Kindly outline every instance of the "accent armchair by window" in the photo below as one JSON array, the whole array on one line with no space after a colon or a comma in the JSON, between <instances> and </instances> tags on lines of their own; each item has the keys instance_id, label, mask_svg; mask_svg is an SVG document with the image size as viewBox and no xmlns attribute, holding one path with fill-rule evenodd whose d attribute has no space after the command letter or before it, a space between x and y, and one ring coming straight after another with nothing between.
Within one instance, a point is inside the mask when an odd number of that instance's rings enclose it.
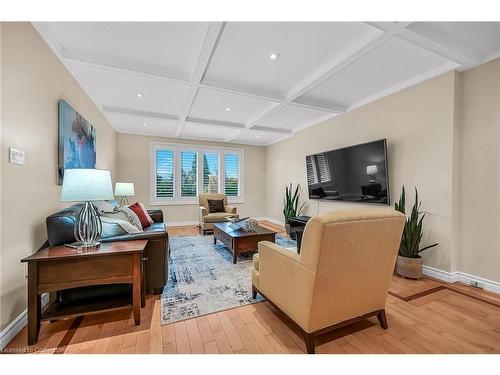
<instances>
[{"instance_id":1,"label":"accent armchair by window","mask_svg":"<svg viewBox=\"0 0 500 375\"><path fill-rule=\"evenodd\" d=\"M264 241L258 244L259 253L253 256L252 287L254 299L258 292L288 318L303 333L308 353L314 353L316 336L365 318L376 315L382 327L387 330L385 307L389 285L393 272L405 220L405 215L390 209L361 209L355 210L322 213L310 219L304 230L300 255L270 242Z\"/></svg>"},{"instance_id":2,"label":"accent armchair by window","mask_svg":"<svg viewBox=\"0 0 500 375\"><path fill-rule=\"evenodd\" d=\"M200 230L204 235L206 231L213 231L213 223L220 222L224 222L228 221L228 218L231 217L239 218L236 207L228 206L227 196L224 194L199 194L199 224ZM218 212L210 213L209 210L208 200L223 200L225 212Z\"/></svg>"}]
</instances>

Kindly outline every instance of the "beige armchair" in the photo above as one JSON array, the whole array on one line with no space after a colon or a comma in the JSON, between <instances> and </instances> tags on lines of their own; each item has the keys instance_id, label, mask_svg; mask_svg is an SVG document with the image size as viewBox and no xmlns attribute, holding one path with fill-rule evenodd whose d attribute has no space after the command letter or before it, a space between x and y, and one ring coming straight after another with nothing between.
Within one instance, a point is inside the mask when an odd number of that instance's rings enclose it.
<instances>
[{"instance_id":1,"label":"beige armchair","mask_svg":"<svg viewBox=\"0 0 500 375\"><path fill-rule=\"evenodd\" d=\"M365 318L376 315L382 327L387 330L385 307L389 284L392 276L405 219L404 215L391 209L379 209L373 208L323 213L311 218L305 227L300 255L270 242L264 241L258 244L258 253L253 256L252 284L253 298L258 293L290 319L293 324L298 327L304 337L308 353L314 353L316 336Z\"/></svg>"},{"instance_id":2,"label":"beige armchair","mask_svg":"<svg viewBox=\"0 0 500 375\"><path fill-rule=\"evenodd\" d=\"M233 217L239 218L236 207L228 206L227 196L224 194L212 194L204 193L199 195L199 225L200 231L202 231L204 236L206 231L213 231L213 223L220 222L224 222L229 221L228 218ZM208 199L212 199L217 200L223 199L224 201L225 212L209 213L208 203Z\"/></svg>"}]
</instances>

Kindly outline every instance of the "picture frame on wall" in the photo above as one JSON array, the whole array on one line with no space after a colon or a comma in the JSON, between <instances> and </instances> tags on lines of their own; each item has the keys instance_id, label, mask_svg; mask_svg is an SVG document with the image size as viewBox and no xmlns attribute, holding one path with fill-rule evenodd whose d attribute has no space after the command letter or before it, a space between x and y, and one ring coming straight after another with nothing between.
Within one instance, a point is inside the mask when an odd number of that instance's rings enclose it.
<instances>
[{"instance_id":1,"label":"picture frame on wall","mask_svg":"<svg viewBox=\"0 0 500 375\"><path fill-rule=\"evenodd\" d=\"M81 168L94 169L96 166L96 135L95 128L80 114L64 100L62 99L58 101L58 130L59 134L58 147L58 184L62 185L63 178L65 169L72 169Z\"/></svg>"}]
</instances>

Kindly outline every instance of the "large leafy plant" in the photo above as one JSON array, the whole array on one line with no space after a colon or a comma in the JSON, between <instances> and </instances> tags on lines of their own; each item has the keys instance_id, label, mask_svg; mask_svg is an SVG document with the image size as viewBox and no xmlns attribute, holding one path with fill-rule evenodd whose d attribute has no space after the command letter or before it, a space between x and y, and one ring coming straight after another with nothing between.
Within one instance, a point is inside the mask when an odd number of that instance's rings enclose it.
<instances>
[{"instance_id":1,"label":"large leafy plant","mask_svg":"<svg viewBox=\"0 0 500 375\"><path fill-rule=\"evenodd\" d=\"M408 258L420 258L420 253L439 244L437 243L424 247L420 249L420 245L423 234L423 221L425 214L420 211L421 202L419 202L417 189L415 187L415 201L410 214L406 220L403 232L399 251L399 255ZM395 209L400 212L406 215L405 208L405 188L403 185L399 202L395 203Z\"/></svg>"},{"instance_id":2,"label":"large leafy plant","mask_svg":"<svg viewBox=\"0 0 500 375\"><path fill-rule=\"evenodd\" d=\"M299 186L298 184L293 192L293 188L292 183L290 183L289 186L286 186L284 201L283 213L285 220L285 224L289 224L290 219L300 215L306 203L305 201L302 205L298 206L298 202L300 197Z\"/></svg>"}]
</instances>

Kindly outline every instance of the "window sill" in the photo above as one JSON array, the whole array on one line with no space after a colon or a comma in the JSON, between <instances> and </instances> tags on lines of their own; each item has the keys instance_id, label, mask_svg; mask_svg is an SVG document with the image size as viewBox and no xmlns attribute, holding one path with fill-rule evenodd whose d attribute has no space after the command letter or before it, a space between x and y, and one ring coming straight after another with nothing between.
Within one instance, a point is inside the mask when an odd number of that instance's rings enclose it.
<instances>
[{"instance_id":1,"label":"window sill","mask_svg":"<svg viewBox=\"0 0 500 375\"><path fill-rule=\"evenodd\" d=\"M180 201L176 200L168 201L162 201L150 200L150 206L171 206L190 205L194 205L198 206L199 205L199 201L198 200L194 201ZM243 199L238 199L234 200L228 199L228 205L237 204L241 204L245 203Z\"/></svg>"}]
</instances>

